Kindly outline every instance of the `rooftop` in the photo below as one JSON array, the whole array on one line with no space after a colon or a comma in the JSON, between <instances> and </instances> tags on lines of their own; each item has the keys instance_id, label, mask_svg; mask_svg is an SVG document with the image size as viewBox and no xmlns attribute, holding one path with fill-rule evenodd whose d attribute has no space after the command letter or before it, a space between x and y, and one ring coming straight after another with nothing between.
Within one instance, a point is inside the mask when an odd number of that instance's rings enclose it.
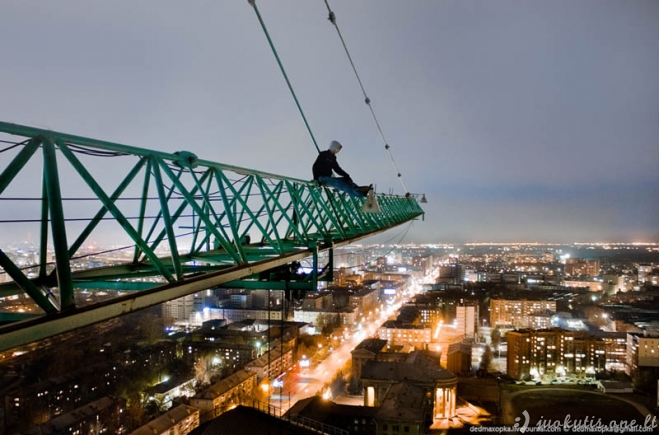
<instances>
[{"instance_id":1,"label":"rooftop","mask_svg":"<svg viewBox=\"0 0 659 435\"><path fill-rule=\"evenodd\" d=\"M208 399L212 400L253 377L256 377L256 374L244 370L240 370L235 373L219 381L203 391L194 396L194 399Z\"/></svg>"},{"instance_id":2,"label":"rooftop","mask_svg":"<svg viewBox=\"0 0 659 435\"><path fill-rule=\"evenodd\" d=\"M193 414L199 414L199 409L184 405L179 405L153 420L130 433L130 435L148 435L161 434L166 432L171 428L177 425Z\"/></svg>"},{"instance_id":3,"label":"rooftop","mask_svg":"<svg viewBox=\"0 0 659 435\"><path fill-rule=\"evenodd\" d=\"M402 382L392 386L377 412L378 419L395 420L405 420L422 421L424 416L423 400L425 396L423 388L406 382Z\"/></svg>"},{"instance_id":4,"label":"rooftop","mask_svg":"<svg viewBox=\"0 0 659 435\"><path fill-rule=\"evenodd\" d=\"M287 421L269 415L253 408L243 406L239 406L222 414L215 419L201 425L188 434L191 435L243 435L266 434L270 433L280 435L305 435L309 433L305 428L298 427Z\"/></svg>"},{"instance_id":5,"label":"rooftop","mask_svg":"<svg viewBox=\"0 0 659 435\"><path fill-rule=\"evenodd\" d=\"M432 368L427 367L405 362L371 361L367 361L362 370L362 380L376 380L389 381L393 383L407 381L425 384L435 383L439 381L443 383L450 382L457 382L457 377L451 372L440 367Z\"/></svg>"}]
</instances>

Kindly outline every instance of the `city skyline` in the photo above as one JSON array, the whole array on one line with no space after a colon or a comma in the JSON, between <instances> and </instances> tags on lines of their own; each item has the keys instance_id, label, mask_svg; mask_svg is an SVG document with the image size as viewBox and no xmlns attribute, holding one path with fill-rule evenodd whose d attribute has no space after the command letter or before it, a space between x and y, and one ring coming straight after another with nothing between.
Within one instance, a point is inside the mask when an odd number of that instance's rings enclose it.
<instances>
[{"instance_id":1,"label":"city skyline","mask_svg":"<svg viewBox=\"0 0 659 435\"><path fill-rule=\"evenodd\" d=\"M226 419L237 405L258 408L280 418L290 409L316 420L319 416L307 402L317 393L327 403L341 404L349 419L332 421L338 428L353 427L356 414L367 428L374 418L381 425L388 400L409 398L410 391L435 411L429 433L439 425L455 428L493 424L513 426L515 416L527 410L533 422L550 407L555 418L575 415L570 402L580 402L579 412L607 421L655 415L659 336L656 290L659 267L637 265L631 249L604 260L587 261L572 270L556 261L565 250L549 253L542 244L494 249L480 244L466 248L375 247L371 257L378 261L357 271L337 270L326 286L287 299L284 290L217 288L193 294L61 336L0 353L0 379L6 388L4 425L22 433L36 433L46 424L73 432L93 420L117 429L112 433L140 434L157 426L162 434L178 423L177 415L189 419L189 429L215 418ZM4 310L21 313L31 306L26 299L4 299ZM86 291L80 298L111 298L113 291ZM429 397L424 389L399 389L407 381L435 390ZM377 386L392 385L386 394L374 395ZM362 253L336 251L338 259ZM413 266L402 272L397 263ZM16 379L17 366L26 374ZM459 415L461 419L445 419L445 415ZM578 245L584 253L593 247ZM145 400L127 400L138 394ZM635 393L623 397L609 393ZM429 424L421 414L419 424Z\"/></svg>"},{"instance_id":2,"label":"city skyline","mask_svg":"<svg viewBox=\"0 0 659 435\"><path fill-rule=\"evenodd\" d=\"M425 219L399 231L404 241L425 242L509 241L516 240L559 242L600 240L633 242L658 240L659 180L656 173L659 106L659 58L655 42L659 36L659 5L655 2L535 2L521 6L514 2L439 2L424 4L367 1L354 4L336 2L331 5L409 192L426 194ZM5 42L6 66L0 72L0 92L10 104L0 107L0 120L165 151L189 150L208 160L307 179L316 152L257 20L247 2L182 6L172 3L82 5L64 1L56 5L10 2L0 18L0 40ZM321 150L334 138L345 145L338 162L360 183L375 183L380 192L403 192L345 55L322 2L283 2L277 5L257 3ZM27 35L23 30L28 22L35 29ZM398 228L383 237L396 239Z\"/></svg>"}]
</instances>

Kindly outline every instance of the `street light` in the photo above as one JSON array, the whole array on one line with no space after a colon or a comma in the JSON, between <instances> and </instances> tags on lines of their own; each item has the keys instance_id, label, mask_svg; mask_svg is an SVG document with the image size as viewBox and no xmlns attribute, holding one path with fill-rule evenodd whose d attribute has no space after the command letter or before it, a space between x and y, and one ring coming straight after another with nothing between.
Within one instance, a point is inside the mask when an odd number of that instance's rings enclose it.
<instances>
[{"instance_id":1,"label":"street light","mask_svg":"<svg viewBox=\"0 0 659 435\"><path fill-rule=\"evenodd\" d=\"M261 386L261 388L266 396L266 398L267 402L264 403L267 409L267 413L271 415L270 404L270 397L271 395L270 390L270 386L269 382L264 382Z\"/></svg>"}]
</instances>

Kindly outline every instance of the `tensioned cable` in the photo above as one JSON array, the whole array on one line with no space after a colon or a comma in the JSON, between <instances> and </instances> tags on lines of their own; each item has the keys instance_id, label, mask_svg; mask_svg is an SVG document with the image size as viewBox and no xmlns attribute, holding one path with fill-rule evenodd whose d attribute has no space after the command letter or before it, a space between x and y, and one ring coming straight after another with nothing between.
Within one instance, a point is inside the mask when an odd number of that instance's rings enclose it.
<instances>
[{"instance_id":1,"label":"tensioned cable","mask_svg":"<svg viewBox=\"0 0 659 435\"><path fill-rule=\"evenodd\" d=\"M10 144L10 146L3 149L0 149L0 153L2 153L10 150L19 146L27 144L29 141L29 139L27 139L21 142L15 142L3 140L0 140L0 143Z\"/></svg>"},{"instance_id":2,"label":"tensioned cable","mask_svg":"<svg viewBox=\"0 0 659 435\"><path fill-rule=\"evenodd\" d=\"M406 229L401 229L401 231L397 233L387 240L383 242L379 243L380 244L385 245L396 238L401 234L402 234L398 242L394 243L391 249L381 256L385 256L392 252L392 250L396 248L402 241L406 236L409 231L413 225L414 221L410 221ZM365 247L360 249L352 250L348 253L353 254L360 253L374 250L374 247ZM353 265L351 266L343 266L346 267L358 267L361 265Z\"/></svg>"},{"instance_id":3,"label":"tensioned cable","mask_svg":"<svg viewBox=\"0 0 659 435\"><path fill-rule=\"evenodd\" d=\"M92 220L103 221L113 221L117 220L113 217L106 217L95 219L83 217L78 218L64 218L63 221L66 222L91 222ZM9 219L5 220L0 220L0 223L4 224L9 223L37 223L42 222L41 219ZM160 216L147 216L141 217L123 216L127 220L152 219L158 219ZM179 218L193 217L197 215L190 214L185 215L180 215ZM53 220L51 219L42 220L47 222L51 222Z\"/></svg>"},{"instance_id":4,"label":"tensioned cable","mask_svg":"<svg viewBox=\"0 0 659 435\"><path fill-rule=\"evenodd\" d=\"M70 260L76 260L84 258L96 256L100 256L105 254L135 248L137 245L134 244L121 247L92 253L71 257ZM18 269L20 270L25 270L34 269L43 266L50 266L56 264L55 260L51 262L47 262L42 265L41 264L25 266ZM189 232L174 236L177 238L181 237L185 237L193 234L193 232ZM163 241L169 240L168 238L164 236ZM1 275L7 272L3 271L0 274Z\"/></svg>"},{"instance_id":5,"label":"tensioned cable","mask_svg":"<svg viewBox=\"0 0 659 435\"><path fill-rule=\"evenodd\" d=\"M107 151L88 148L83 146L77 145L70 143L65 144L73 151L82 154L99 157L112 157L129 156L130 154L122 152Z\"/></svg>"},{"instance_id":6,"label":"tensioned cable","mask_svg":"<svg viewBox=\"0 0 659 435\"><path fill-rule=\"evenodd\" d=\"M19 146L21 144L15 144L13 145L12 145L3 149L0 149L0 153L2 153L10 150Z\"/></svg>"},{"instance_id":7,"label":"tensioned cable","mask_svg":"<svg viewBox=\"0 0 659 435\"><path fill-rule=\"evenodd\" d=\"M131 156L132 154L120 152L105 151L101 150L96 150L81 146L69 143L67 143L72 152L97 157L114 157ZM10 146L0 150L0 153L5 152L17 147L26 145L30 139L27 139L21 142L10 141L4 140L0 140L0 143L12 144ZM249 177L251 175L244 175L243 177L236 179L229 179L229 180L233 186ZM170 169L180 169L180 166L172 163L166 163ZM199 175L204 174L204 171L194 171L188 168L184 168L186 172L192 172ZM273 185L276 183L272 180L268 179L264 180Z\"/></svg>"},{"instance_id":8,"label":"tensioned cable","mask_svg":"<svg viewBox=\"0 0 659 435\"><path fill-rule=\"evenodd\" d=\"M371 101L366 92L364 86L355 66L344 39L336 22L336 17L329 5L327 0L324 0L329 14L328 19L334 26L337 32L343 46L345 52L354 72L360 87L364 96L364 100L370 111L374 120L381 137L384 143L384 147L389 156L398 178L405 192L408 193L407 188L402 178L402 175L396 163L387 140L382 129L379 121L371 104Z\"/></svg>"},{"instance_id":9,"label":"tensioned cable","mask_svg":"<svg viewBox=\"0 0 659 435\"><path fill-rule=\"evenodd\" d=\"M263 20L254 0L248 0L248 3L253 7L259 21L275 57L282 73L295 101L298 109L302 117L313 142L316 149L320 153L318 145L302 109L292 86L272 41Z\"/></svg>"},{"instance_id":10,"label":"tensioned cable","mask_svg":"<svg viewBox=\"0 0 659 435\"><path fill-rule=\"evenodd\" d=\"M410 221L410 223L399 240L399 241L392 245L391 249L385 253L380 256L385 256L389 254L401 243L408 233L412 226L414 221ZM358 264L354 265L341 266L348 269L353 268L362 267L364 264ZM358 250L352 251L349 253L358 253L374 249L369 247L370 248L365 248ZM395 236L384 242L381 244L386 244L393 239L399 235L397 233ZM305 261L310 262L310 260L302 260Z\"/></svg>"}]
</instances>

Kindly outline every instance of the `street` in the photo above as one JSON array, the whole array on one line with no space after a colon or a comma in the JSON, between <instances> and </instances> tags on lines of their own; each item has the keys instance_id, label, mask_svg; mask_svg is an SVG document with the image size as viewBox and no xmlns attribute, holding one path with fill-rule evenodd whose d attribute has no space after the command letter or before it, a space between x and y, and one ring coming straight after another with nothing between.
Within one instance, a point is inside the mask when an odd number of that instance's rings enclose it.
<instances>
[{"instance_id":1,"label":"street","mask_svg":"<svg viewBox=\"0 0 659 435\"><path fill-rule=\"evenodd\" d=\"M289 373L281 378L285 381L281 387L275 387L270 398L270 405L279 408L277 413L282 415L286 412L298 401L315 395L320 392L322 394L327 392L322 391L324 386L330 383L351 359L351 351L366 338L376 336L379 326L391 316L396 314L403 302L397 302L381 312L379 316L368 322L363 324L361 330L354 333L331 351L326 358L315 366L303 370L299 373ZM333 397L326 396L327 400Z\"/></svg>"}]
</instances>

